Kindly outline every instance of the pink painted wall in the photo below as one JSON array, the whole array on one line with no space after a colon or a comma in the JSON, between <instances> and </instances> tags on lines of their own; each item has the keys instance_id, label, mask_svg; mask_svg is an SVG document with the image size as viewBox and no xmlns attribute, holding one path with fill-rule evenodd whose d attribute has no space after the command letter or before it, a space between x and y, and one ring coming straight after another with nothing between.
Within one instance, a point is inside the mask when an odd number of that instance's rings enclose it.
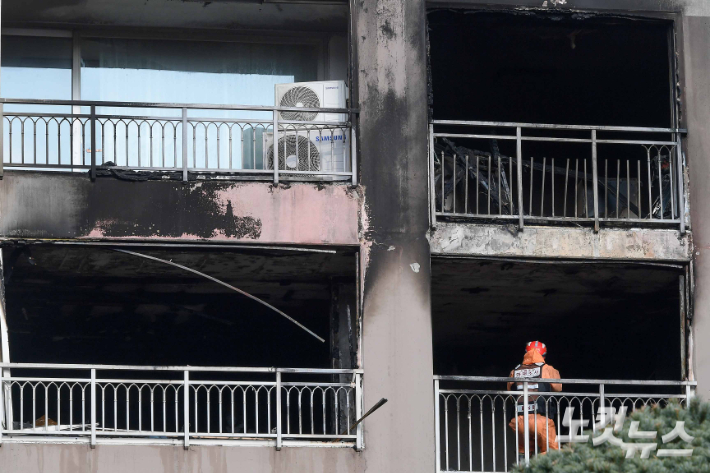
<instances>
[{"instance_id":1,"label":"pink painted wall","mask_svg":"<svg viewBox=\"0 0 710 473\"><path fill-rule=\"evenodd\" d=\"M360 190L347 184L292 183L275 187L269 182L192 181L186 184L174 180L133 182L110 178L100 178L93 182L83 175L12 172L0 182L0 237L31 239L81 239L243 242L263 244L322 245L359 245L359 223L361 204Z\"/></svg>"},{"instance_id":2,"label":"pink painted wall","mask_svg":"<svg viewBox=\"0 0 710 473\"><path fill-rule=\"evenodd\" d=\"M337 244L358 244L359 197L357 192L344 185L330 185L322 188L309 184L294 184L288 189L265 186L261 183L225 190L218 192L219 203L226 208L227 202L231 200L235 215L251 216L262 221L261 241L288 243ZM217 236L218 240L225 237Z\"/></svg>"}]
</instances>

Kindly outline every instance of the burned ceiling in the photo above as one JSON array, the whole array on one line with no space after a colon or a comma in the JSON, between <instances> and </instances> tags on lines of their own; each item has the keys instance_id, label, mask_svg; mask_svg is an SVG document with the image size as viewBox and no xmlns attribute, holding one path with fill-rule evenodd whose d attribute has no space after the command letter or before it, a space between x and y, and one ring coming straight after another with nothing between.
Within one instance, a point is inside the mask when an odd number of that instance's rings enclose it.
<instances>
[{"instance_id":1,"label":"burned ceiling","mask_svg":"<svg viewBox=\"0 0 710 473\"><path fill-rule=\"evenodd\" d=\"M434 10L429 13L430 64L432 77L434 118L452 120L475 120L538 123L667 127L671 124L671 51L669 22L613 17L534 13L516 14L460 10Z\"/></svg>"}]
</instances>

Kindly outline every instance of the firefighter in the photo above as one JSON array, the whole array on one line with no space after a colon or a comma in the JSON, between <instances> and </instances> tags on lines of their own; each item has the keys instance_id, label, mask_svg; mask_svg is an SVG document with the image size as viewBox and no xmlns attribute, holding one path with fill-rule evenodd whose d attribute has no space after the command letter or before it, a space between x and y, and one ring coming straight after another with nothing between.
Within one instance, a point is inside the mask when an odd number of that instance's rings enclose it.
<instances>
[{"instance_id":1,"label":"firefighter","mask_svg":"<svg viewBox=\"0 0 710 473\"><path fill-rule=\"evenodd\" d=\"M525 446L525 435L529 440L529 450L531 458L537 452L546 453L548 449L559 450L554 420L556 413L556 403L554 398L531 394L528 399L528 406L524 405L522 393L524 387L522 382L509 382L507 386L508 391L516 391L521 395L516 404L516 416L510 421L509 426L512 430L517 432L519 453L524 460ZM560 379L559 372L550 365L545 362L547 351L546 344L537 341L527 343L523 361L511 371L509 378L529 378L528 387L528 393L560 392L562 387L561 383L546 383L538 382L539 379ZM528 432L525 431L525 411L528 416Z\"/></svg>"}]
</instances>

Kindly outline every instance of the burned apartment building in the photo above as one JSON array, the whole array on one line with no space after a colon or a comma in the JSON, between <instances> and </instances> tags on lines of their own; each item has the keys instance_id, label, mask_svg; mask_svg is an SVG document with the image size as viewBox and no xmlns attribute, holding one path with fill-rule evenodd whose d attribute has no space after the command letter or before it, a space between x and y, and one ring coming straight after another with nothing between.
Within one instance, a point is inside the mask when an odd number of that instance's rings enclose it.
<instances>
[{"instance_id":1,"label":"burned apartment building","mask_svg":"<svg viewBox=\"0 0 710 473\"><path fill-rule=\"evenodd\" d=\"M508 428L518 397L501 381L520 360L525 342L540 339L550 347L549 360L567 381L561 394L545 400L560 434L567 433L559 419L570 409L588 420L597 406L639 406L710 395L709 300L710 194L710 9L704 0L212 0L2 0L0 30L0 175L0 297L0 470L38 472L136 471L373 472L509 471L518 460L515 432Z\"/></svg>"}]
</instances>

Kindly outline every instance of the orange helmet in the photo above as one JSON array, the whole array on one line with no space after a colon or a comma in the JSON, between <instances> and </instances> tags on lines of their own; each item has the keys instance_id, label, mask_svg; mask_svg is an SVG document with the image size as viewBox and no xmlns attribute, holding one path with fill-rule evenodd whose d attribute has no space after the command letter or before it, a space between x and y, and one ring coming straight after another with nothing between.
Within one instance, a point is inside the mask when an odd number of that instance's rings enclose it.
<instances>
[{"instance_id":1,"label":"orange helmet","mask_svg":"<svg viewBox=\"0 0 710 473\"><path fill-rule=\"evenodd\" d=\"M525 351L528 352L534 349L537 349L540 354L544 356L546 355L547 351L546 345L543 343L539 341L532 341L532 342L527 343Z\"/></svg>"}]
</instances>

